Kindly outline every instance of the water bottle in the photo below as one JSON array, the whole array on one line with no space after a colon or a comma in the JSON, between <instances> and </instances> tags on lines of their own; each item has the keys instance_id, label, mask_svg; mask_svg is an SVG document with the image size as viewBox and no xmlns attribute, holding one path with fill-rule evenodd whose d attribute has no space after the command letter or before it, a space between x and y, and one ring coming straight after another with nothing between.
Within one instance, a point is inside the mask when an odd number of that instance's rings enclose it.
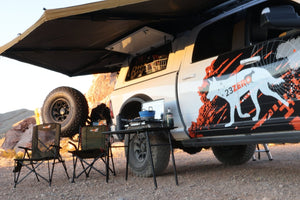
<instances>
[{"instance_id":1,"label":"water bottle","mask_svg":"<svg viewBox=\"0 0 300 200\"><path fill-rule=\"evenodd\" d=\"M174 122L173 115L170 108L168 108L167 111L166 117L166 121L167 127L171 127L170 128L174 127Z\"/></svg>"}]
</instances>

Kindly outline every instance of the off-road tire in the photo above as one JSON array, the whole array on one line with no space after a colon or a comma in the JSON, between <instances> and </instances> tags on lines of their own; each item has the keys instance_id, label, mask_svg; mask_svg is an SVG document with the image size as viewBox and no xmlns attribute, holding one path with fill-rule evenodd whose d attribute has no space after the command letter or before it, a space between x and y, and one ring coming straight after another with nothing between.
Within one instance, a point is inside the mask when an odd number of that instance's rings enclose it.
<instances>
[{"instance_id":1,"label":"off-road tire","mask_svg":"<svg viewBox=\"0 0 300 200\"><path fill-rule=\"evenodd\" d=\"M44 102L41 112L42 119L44 123L61 123L61 137L71 137L79 132L79 127L85 125L88 115L88 105L86 99L83 94L79 91L73 88L67 87L58 87L49 93Z\"/></svg>"},{"instance_id":2,"label":"off-road tire","mask_svg":"<svg viewBox=\"0 0 300 200\"><path fill-rule=\"evenodd\" d=\"M145 133L138 134L132 134L130 143L129 154L129 168L132 173L136 176L141 177L149 177L153 176L150 158L150 152L147 146ZM162 173L167 167L169 162L170 156L170 145L164 145L162 146L152 146L152 154L155 174L158 175ZM159 134L160 133L152 134L150 132L149 137L151 145L156 144L167 144L168 142L163 136L162 138L163 133ZM126 145L128 140L128 135L126 135L125 140ZM125 148L125 155L127 155L127 148ZM135 144L133 143L140 141L140 144ZM141 140L137 139L139 137L143 138ZM140 145L140 147L136 146ZM143 149L143 151L139 150Z\"/></svg>"},{"instance_id":3,"label":"off-road tire","mask_svg":"<svg viewBox=\"0 0 300 200\"><path fill-rule=\"evenodd\" d=\"M243 164L249 161L252 157L255 151L256 145L254 144L251 144L247 145L242 145L222 146L218 146L212 147L213 152L216 158L221 162L226 165L238 165Z\"/></svg>"}]
</instances>

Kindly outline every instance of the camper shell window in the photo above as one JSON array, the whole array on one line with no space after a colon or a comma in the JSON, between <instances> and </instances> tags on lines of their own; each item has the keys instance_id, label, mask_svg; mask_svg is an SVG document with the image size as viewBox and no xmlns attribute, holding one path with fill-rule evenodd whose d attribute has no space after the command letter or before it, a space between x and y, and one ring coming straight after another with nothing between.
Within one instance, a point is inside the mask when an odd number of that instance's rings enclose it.
<instances>
[{"instance_id":1,"label":"camper shell window","mask_svg":"<svg viewBox=\"0 0 300 200\"><path fill-rule=\"evenodd\" d=\"M131 62L129 68L129 70L126 77L126 81L128 81L148 75L157 72L161 71L165 69L166 69L168 58L168 56L171 50L171 45L170 43L168 44L163 46L149 52L143 54L134 58Z\"/></svg>"}]
</instances>

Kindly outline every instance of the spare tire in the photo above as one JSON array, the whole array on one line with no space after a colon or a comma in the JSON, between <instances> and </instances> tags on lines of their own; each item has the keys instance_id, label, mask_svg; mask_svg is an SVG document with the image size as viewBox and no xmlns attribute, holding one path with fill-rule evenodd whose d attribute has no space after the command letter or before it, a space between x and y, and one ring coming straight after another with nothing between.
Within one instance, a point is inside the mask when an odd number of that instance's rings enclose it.
<instances>
[{"instance_id":1,"label":"spare tire","mask_svg":"<svg viewBox=\"0 0 300 200\"><path fill-rule=\"evenodd\" d=\"M61 124L61 137L71 137L78 133L80 126L84 126L87 120L88 114L88 105L86 99L83 94L79 91L73 88L67 87L58 87L49 93L44 102L41 112L42 119L44 123L57 123Z\"/></svg>"}]
</instances>

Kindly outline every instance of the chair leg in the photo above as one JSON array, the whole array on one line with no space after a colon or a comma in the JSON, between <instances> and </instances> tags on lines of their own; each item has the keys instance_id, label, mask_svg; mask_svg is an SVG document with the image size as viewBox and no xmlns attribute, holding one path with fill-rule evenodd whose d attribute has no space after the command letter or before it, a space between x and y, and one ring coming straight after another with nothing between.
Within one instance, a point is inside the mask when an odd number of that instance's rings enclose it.
<instances>
[{"instance_id":1,"label":"chair leg","mask_svg":"<svg viewBox=\"0 0 300 200\"><path fill-rule=\"evenodd\" d=\"M68 172L67 173L67 168L65 162L62 158L61 155L59 155L58 160L61 164L62 163L63 166L68 179L70 178Z\"/></svg>"},{"instance_id":2,"label":"chair leg","mask_svg":"<svg viewBox=\"0 0 300 200\"><path fill-rule=\"evenodd\" d=\"M33 163L31 162L30 161L31 168L29 168L25 163L24 165L23 161L18 161L19 166L17 166L17 168L20 167L20 171L23 165L24 166L25 166L30 170L32 171L29 173L34 172L37 180L38 182L41 180L39 180L37 172L34 170L41 164L39 164L35 167Z\"/></svg>"},{"instance_id":3,"label":"chair leg","mask_svg":"<svg viewBox=\"0 0 300 200\"><path fill-rule=\"evenodd\" d=\"M55 160L54 158L54 162L53 160L51 171L50 170L50 163L48 159L48 168L49 180L48 183L49 181L49 186L51 186L53 173L54 172Z\"/></svg>"},{"instance_id":4,"label":"chair leg","mask_svg":"<svg viewBox=\"0 0 300 200\"><path fill-rule=\"evenodd\" d=\"M69 178L69 177L66 166L64 160L63 160L60 158L57 159L59 160L54 159L52 165L51 171L50 172L50 168L49 164L50 166L50 161L48 161L49 178L49 186L51 186L53 177L55 164L62 163L63 166L66 173L68 180Z\"/></svg>"},{"instance_id":5,"label":"chair leg","mask_svg":"<svg viewBox=\"0 0 300 200\"><path fill-rule=\"evenodd\" d=\"M66 166L65 161L61 161L61 162L63 166L68 179L70 179L69 175L67 171L67 167Z\"/></svg>"},{"instance_id":6,"label":"chair leg","mask_svg":"<svg viewBox=\"0 0 300 200\"><path fill-rule=\"evenodd\" d=\"M84 165L82 160L80 159L79 158L82 168L83 168L83 172L81 173L79 173L81 174L77 176L79 177L82 173L86 173L85 174L87 179L89 177L89 173L87 171L86 167Z\"/></svg>"},{"instance_id":7,"label":"chair leg","mask_svg":"<svg viewBox=\"0 0 300 200\"><path fill-rule=\"evenodd\" d=\"M109 153L110 151L111 162L112 160L112 165L113 169L112 172L115 177L115 174L116 176L114 163L113 156L112 152L111 147ZM109 169L111 170L110 167Z\"/></svg>"},{"instance_id":8,"label":"chair leg","mask_svg":"<svg viewBox=\"0 0 300 200\"><path fill-rule=\"evenodd\" d=\"M79 177L84 173L86 174L86 178L88 178L91 171L93 169L99 173L105 176L105 172L100 171L100 170L93 166L95 165L93 164L97 163L95 162L101 158L101 156L97 156L99 157L94 158L94 160L90 163L86 161L86 160L79 157L76 157L76 160L79 159L80 162L82 166L83 171L82 171L77 175L75 175L76 166L77 162L75 161L74 165L73 166L74 171L73 172L73 177L72 182L74 182L74 179Z\"/></svg>"},{"instance_id":9,"label":"chair leg","mask_svg":"<svg viewBox=\"0 0 300 200\"><path fill-rule=\"evenodd\" d=\"M14 188L16 188L16 186L18 183L18 182L20 175L22 167L22 164L18 162L20 161L15 161L13 173L14 173Z\"/></svg>"},{"instance_id":10,"label":"chair leg","mask_svg":"<svg viewBox=\"0 0 300 200\"><path fill-rule=\"evenodd\" d=\"M86 169L88 170L87 175L88 173L88 177L92 169L92 168L96 169L93 167L95 163L98 159L99 158L95 158L92 163L88 164L89 163L85 163L87 164L87 168Z\"/></svg>"},{"instance_id":11,"label":"chair leg","mask_svg":"<svg viewBox=\"0 0 300 200\"><path fill-rule=\"evenodd\" d=\"M88 174L89 175L92 169L93 169L99 173L105 176L104 172L101 171L95 167L94 166L95 163L101 158L103 157L99 156L95 158L94 159L91 163L89 163L83 159L81 160L88 166L84 169L89 171L87 172Z\"/></svg>"},{"instance_id":12,"label":"chair leg","mask_svg":"<svg viewBox=\"0 0 300 200\"><path fill-rule=\"evenodd\" d=\"M62 164L65 170L67 176L69 179L69 177L65 163L61 158L55 158L53 159L47 160L48 173L48 177L38 173L36 170L37 168L43 164L46 160L34 161L26 159L24 160L20 159L22 160L15 159L14 166L14 171L13 169L14 177L14 188L16 188L16 185L23 181L24 179L32 173L34 173L37 180L40 181L39 177L43 179L50 184L48 185L51 186L53 177L55 164L57 164L60 162L62 162ZM21 176L21 172L23 167L26 167L29 171L28 173L23 176ZM53 162L52 163L49 161L53 160ZM52 164L51 168L50 165L50 164Z\"/></svg>"},{"instance_id":13,"label":"chair leg","mask_svg":"<svg viewBox=\"0 0 300 200\"><path fill-rule=\"evenodd\" d=\"M45 180L47 181L47 179L39 174L37 173L35 169L39 167L43 162L43 161L35 165L30 161L27 161L31 163L27 164L23 164L25 163L22 161L17 161L15 162L21 164L21 166L20 170L14 172L14 188L15 188L17 184L21 183L24 179L32 173L34 173L38 181L39 181L38 175L39 176ZM27 168L30 171L20 179L21 171L21 170L23 167L23 166ZM31 167L31 168L29 167L30 165Z\"/></svg>"},{"instance_id":14,"label":"chair leg","mask_svg":"<svg viewBox=\"0 0 300 200\"><path fill-rule=\"evenodd\" d=\"M31 164L33 171L34 172L36 177L39 183L40 180L39 180L37 172L36 173L35 168L33 164Z\"/></svg>"},{"instance_id":15,"label":"chair leg","mask_svg":"<svg viewBox=\"0 0 300 200\"><path fill-rule=\"evenodd\" d=\"M115 170L114 163L113 162L113 158L112 160L112 169L108 164L108 171L112 173L113 173L114 177L116 175ZM107 156L106 155L105 159L101 158L105 165L106 165L107 161L108 163L109 157Z\"/></svg>"},{"instance_id":16,"label":"chair leg","mask_svg":"<svg viewBox=\"0 0 300 200\"><path fill-rule=\"evenodd\" d=\"M76 182L74 180L76 176L76 169L77 161L77 157L75 158L74 154L73 157L73 172L72 183Z\"/></svg>"}]
</instances>

